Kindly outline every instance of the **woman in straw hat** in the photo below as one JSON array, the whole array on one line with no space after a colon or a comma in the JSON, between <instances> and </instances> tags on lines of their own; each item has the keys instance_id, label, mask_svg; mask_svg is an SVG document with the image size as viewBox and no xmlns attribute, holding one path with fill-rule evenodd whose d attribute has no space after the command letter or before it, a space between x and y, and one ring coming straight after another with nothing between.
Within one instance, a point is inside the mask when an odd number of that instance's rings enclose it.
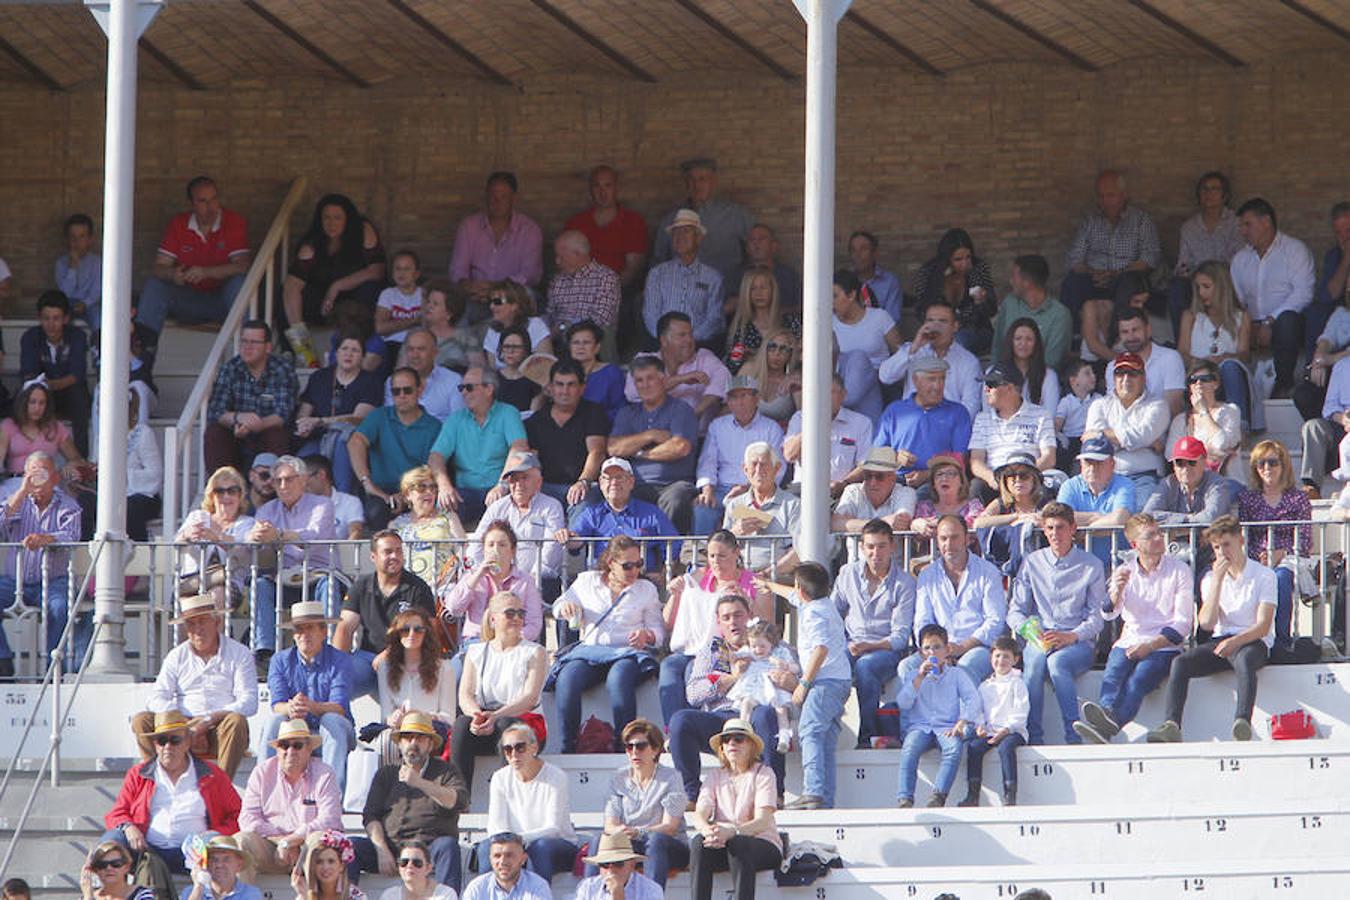
<instances>
[{"instance_id":1,"label":"woman in straw hat","mask_svg":"<svg viewBox=\"0 0 1350 900\"><path fill-rule=\"evenodd\" d=\"M764 745L749 723L740 719L730 719L709 742L722 767L704 780L691 817L697 831L692 841L690 870L694 900L710 900L712 893L713 873L730 869L736 900L749 900L755 896L756 871L778 868L782 860L782 848L775 819L777 784L774 772L759 761Z\"/></svg>"},{"instance_id":2,"label":"woman in straw hat","mask_svg":"<svg viewBox=\"0 0 1350 900\"><path fill-rule=\"evenodd\" d=\"M456 900L458 893L451 887L437 882L433 877L430 854L427 845L422 841L414 839L400 843L397 859L398 873L402 883L388 888L381 894L379 900Z\"/></svg>"},{"instance_id":3,"label":"woman in straw hat","mask_svg":"<svg viewBox=\"0 0 1350 900\"><path fill-rule=\"evenodd\" d=\"M346 866L356 857L351 842L341 831L330 830L309 833L304 850L292 876L292 885L296 891L295 900L366 900L366 895L356 886L349 883Z\"/></svg>"},{"instance_id":4,"label":"woman in straw hat","mask_svg":"<svg viewBox=\"0 0 1350 900\"><path fill-rule=\"evenodd\" d=\"M192 885L183 889L179 900L263 900L263 895L258 888L241 880L240 876L249 863L249 857L234 836L214 835L206 842L204 865L194 869L192 876Z\"/></svg>"},{"instance_id":5,"label":"woman in straw hat","mask_svg":"<svg viewBox=\"0 0 1350 900\"><path fill-rule=\"evenodd\" d=\"M449 735L456 714L456 677L450 661L445 658L430 616L423 610L412 607L395 615L387 631L385 652L376 660L377 685L381 716L389 727L381 733L375 745L385 765L399 763L400 754L392 735L408 710L419 710L430 716L437 732L443 739Z\"/></svg>"},{"instance_id":6,"label":"woman in straw hat","mask_svg":"<svg viewBox=\"0 0 1350 900\"><path fill-rule=\"evenodd\" d=\"M132 883L132 853L118 841L102 841L91 850L81 871L80 886L82 900L155 900L154 892L150 887L137 886Z\"/></svg>"}]
</instances>

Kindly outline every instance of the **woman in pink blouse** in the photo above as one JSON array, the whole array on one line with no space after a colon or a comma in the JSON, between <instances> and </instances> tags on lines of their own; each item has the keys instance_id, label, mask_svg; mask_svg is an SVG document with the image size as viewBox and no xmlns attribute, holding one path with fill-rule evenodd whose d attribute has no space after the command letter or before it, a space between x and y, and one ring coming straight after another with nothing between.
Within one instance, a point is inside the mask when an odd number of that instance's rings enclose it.
<instances>
[{"instance_id":1,"label":"woman in pink blouse","mask_svg":"<svg viewBox=\"0 0 1350 900\"><path fill-rule=\"evenodd\" d=\"M86 463L74 443L72 433L66 425L56 419L51 401L51 392L45 384L38 382L29 385L21 391L14 402L13 416L0 421L0 454L5 458L5 468L8 473L16 475L22 474L28 456L35 451L44 451L56 458L64 458L67 464L64 478L73 478L79 473L76 467Z\"/></svg>"},{"instance_id":2,"label":"woman in pink blouse","mask_svg":"<svg viewBox=\"0 0 1350 900\"><path fill-rule=\"evenodd\" d=\"M499 592L508 591L520 598L526 610L523 636L528 640L538 642L542 628L543 608L539 589L532 576L516 566L517 537L511 526L502 519L491 523L484 533L482 541L482 557L477 566L450 589L441 612L443 619L462 618L460 650L454 660L458 679L464 653L469 645L481 639L483 619L491 598Z\"/></svg>"}]
</instances>

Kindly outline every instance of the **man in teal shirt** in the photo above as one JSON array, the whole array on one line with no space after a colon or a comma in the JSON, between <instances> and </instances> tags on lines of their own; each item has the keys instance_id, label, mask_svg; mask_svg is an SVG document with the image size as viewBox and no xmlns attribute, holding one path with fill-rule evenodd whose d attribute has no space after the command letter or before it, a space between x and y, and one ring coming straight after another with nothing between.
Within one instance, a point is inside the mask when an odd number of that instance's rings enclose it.
<instances>
[{"instance_id":1,"label":"man in teal shirt","mask_svg":"<svg viewBox=\"0 0 1350 900\"><path fill-rule=\"evenodd\" d=\"M1004 344L1007 334L1013 323L1022 318L1028 318L1035 322L1041 333L1047 367L1057 370L1068 353L1073 332L1072 314L1062 303L1048 294L1049 265L1042 255L1024 255L1015 259L1011 279L1013 293L1004 299L1000 305L994 322L996 355Z\"/></svg>"},{"instance_id":2,"label":"man in teal shirt","mask_svg":"<svg viewBox=\"0 0 1350 900\"><path fill-rule=\"evenodd\" d=\"M465 373L459 389L465 396L465 408L455 411L445 421L426 461L436 475L439 502L442 506L456 509L466 528L472 528L489 504L503 493L498 487L509 453L528 449L528 440L519 412L514 406L496 401L498 378L494 370L475 367ZM453 480L447 465L447 460L453 461Z\"/></svg>"},{"instance_id":3,"label":"man in teal shirt","mask_svg":"<svg viewBox=\"0 0 1350 900\"><path fill-rule=\"evenodd\" d=\"M425 386L419 373L411 367L401 367L391 375L390 384L393 405L377 407L368 414L349 439L347 446L353 471L361 486L366 520L375 531L384 528L400 503L398 495L401 477L407 470L424 464L441 428L440 422L420 407L420 399Z\"/></svg>"}]
</instances>

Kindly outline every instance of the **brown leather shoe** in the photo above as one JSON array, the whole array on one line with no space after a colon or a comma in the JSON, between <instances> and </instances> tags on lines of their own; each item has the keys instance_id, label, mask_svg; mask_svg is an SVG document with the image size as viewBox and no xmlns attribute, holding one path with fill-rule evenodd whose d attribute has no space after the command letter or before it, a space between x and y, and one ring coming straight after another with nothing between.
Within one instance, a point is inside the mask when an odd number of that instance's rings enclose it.
<instances>
[{"instance_id":1,"label":"brown leather shoe","mask_svg":"<svg viewBox=\"0 0 1350 900\"><path fill-rule=\"evenodd\" d=\"M1317 486L1309 484L1303 484L1300 488L1309 501L1313 501L1321 499L1320 491Z\"/></svg>"}]
</instances>

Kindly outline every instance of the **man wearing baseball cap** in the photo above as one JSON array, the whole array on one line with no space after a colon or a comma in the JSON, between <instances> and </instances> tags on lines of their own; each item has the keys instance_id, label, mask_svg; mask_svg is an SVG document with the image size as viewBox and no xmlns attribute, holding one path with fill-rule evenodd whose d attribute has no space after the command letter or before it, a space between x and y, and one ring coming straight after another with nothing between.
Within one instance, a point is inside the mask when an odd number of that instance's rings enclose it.
<instances>
[{"instance_id":1,"label":"man wearing baseball cap","mask_svg":"<svg viewBox=\"0 0 1350 900\"><path fill-rule=\"evenodd\" d=\"M1084 441L1077 457L1081 467L1081 473L1066 481L1059 489L1056 499L1074 509L1077 526L1120 526L1139 508L1134 482L1115 472L1115 447L1108 438L1097 436ZM1096 555L1109 570L1113 563L1111 534L1089 537L1088 549Z\"/></svg>"},{"instance_id":2,"label":"man wearing baseball cap","mask_svg":"<svg viewBox=\"0 0 1350 900\"><path fill-rule=\"evenodd\" d=\"M1093 437L1106 437L1116 448L1115 459L1117 472L1135 483L1137 499L1145 501L1157 486L1162 460L1161 452L1170 422L1168 408L1163 400L1149 397L1146 392L1146 369L1143 359L1134 353L1125 352L1118 355L1112 364L1113 390L1093 403L1089 409L1083 437L1084 442Z\"/></svg>"},{"instance_id":3,"label":"man wearing baseball cap","mask_svg":"<svg viewBox=\"0 0 1350 900\"><path fill-rule=\"evenodd\" d=\"M674 536L678 534L669 517L656 505L632 496L636 481L631 464L623 457L609 457L601 465L599 484L602 500L583 507L569 535L573 538L608 538L621 534L636 538L659 536ZM663 571L666 547L662 542L647 545L646 566L649 575ZM580 552L584 542L573 540L568 547L574 553ZM672 542L670 549L673 558L679 558L680 542Z\"/></svg>"},{"instance_id":4,"label":"man wearing baseball cap","mask_svg":"<svg viewBox=\"0 0 1350 900\"><path fill-rule=\"evenodd\" d=\"M1143 511L1153 516L1160 525L1206 525L1228 512L1232 504L1232 493L1227 479L1211 471L1206 464L1207 452L1203 443L1195 437L1186 436L1177 440L1171 451L1171 473L1160 484L1157 490L1145 503Z\"/></svg>"},{"instance_id":5,"label":"man wearing baseball cap","mask_svg":"<svg viewBox=\"0 0 1350 900\"><path fill-rule=\"evenodd\" d=\"M506 494L488 505L472 535L468 553L475 560L481 559L481 545L488 528L496 521L506 521L515 532L518 542L516 564L522 571L531 573L540 580L545 601L550 602L562 591L558 581L563 560L563 545L557 541L566 539L566 517L559 501L542 492L543 479L539 457L532 451L516 451L509 456L502 472L502 482L507 486ZM554 590L550 597L550 581Z\"/></svg>"},{"instance_id":6,"label":"man wearing baseball cap","mask_svg":"<svg viewBox=\"0 0 1350 900\"><path fill-rule=\"evenodd\" d=\"M1051 412L1025 399L1023 393L1025 380L1020 368L1009 362L995 362L984 371L984 397L989 407L975 415L969 443L971 473L985 485L986 491L997 492L998 480L995 473L1015 452L1028 453L1034 458L1038 469L1044 471L1053 467L1056 455L1056 440Z\"/></svg>"},{"instance_id":7,"label":"man wearing baseball cap","mask_svg":"<svg viewBox=\"0 0 1350 900\"><path fill-rule=\"evenodd\" d=\"M1175 416L1182 409L1186 387L1185 362L1176 350L1158 344L1152 340L1151 323L1146 310L1130 308L1117 313L1116 324L1123 351L1139 356L1146 374L1146 396L1165 401L1170 416ZM1108 385L1113 383L1114 362L1107 366L1106 381Z\"/></svg>"}]
</instances>

